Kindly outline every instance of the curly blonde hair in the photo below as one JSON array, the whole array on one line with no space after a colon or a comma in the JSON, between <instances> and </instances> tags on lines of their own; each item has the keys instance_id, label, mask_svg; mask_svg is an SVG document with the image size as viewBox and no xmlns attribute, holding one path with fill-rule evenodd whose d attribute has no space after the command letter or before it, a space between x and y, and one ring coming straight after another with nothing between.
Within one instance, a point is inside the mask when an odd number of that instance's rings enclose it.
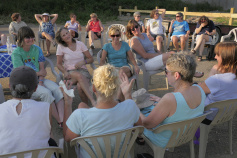
<instances>
[{"instance_id":1,"label":"curly blonde hair","mask_svg":"<svg viewBox=\"0 0 237 158\"><path fill-rule=\"evenodd\" d=\"M118 71L115 67L109 64L106 65L102 66L101 66L94 71L93 76L93 84L99 94L100 94L106 98L112 97L116 95L119 88L120 83Z\"/></svg>"},{"instance_id":2,"label":"curly blonde hair","mask_svg":"<svg viewBox=\"0 0 237 158\"><path fill-rule=\"evenodd\" d=\"M121 31L119 27L117 26L111 26L109 30L109 35L116 34L114 33L119 32L119 35L121 35Z\"/></svg>"}]
</instances>

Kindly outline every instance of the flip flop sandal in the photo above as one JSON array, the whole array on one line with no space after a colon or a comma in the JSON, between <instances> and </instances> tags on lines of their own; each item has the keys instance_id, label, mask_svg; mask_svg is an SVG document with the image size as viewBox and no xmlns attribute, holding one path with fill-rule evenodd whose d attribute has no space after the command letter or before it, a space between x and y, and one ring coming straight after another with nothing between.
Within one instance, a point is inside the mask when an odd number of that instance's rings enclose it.
<instances>
[{"instance_id":1,"label":"flip flop sandal","mask_svg":"<svg viewBox=\"0 0 237 158\"><path fill-rule=\"evenodd\" d=\"M194 75L194 77L199 78L203 77L204 76L204 72L198 72L196 71Z\"/></svg>"},{"instance_id":2,"label":"flip flop sandal","mask_svg":"<svg viewBox=\"0 0 237 158\"><path fill-rule=\"evenodd\" d=\"M48 57L52 54L50 53L49 53L44 56L47 57Z\"/></svg>"},{"instance_id":3,"label":"flip flop sandal","mask_svg":"<svg viewBox=\"0 0 237 158\"><path fill-rule=\"evenodd\" d=\"M199 56L198 59L198 61L202 61L202 56Z\"/></svg>"},{"instance_id":4,"label":"flip flop sandal","mask_svg":"<svg viewBox=\"0 0 237 158\"><path fill-rule=\"evenodd\" d=\"M145 144L145 140L141 137L137 137L136 139L136 143L140 145L144 145Z\"/></svg>"}]
</instances>

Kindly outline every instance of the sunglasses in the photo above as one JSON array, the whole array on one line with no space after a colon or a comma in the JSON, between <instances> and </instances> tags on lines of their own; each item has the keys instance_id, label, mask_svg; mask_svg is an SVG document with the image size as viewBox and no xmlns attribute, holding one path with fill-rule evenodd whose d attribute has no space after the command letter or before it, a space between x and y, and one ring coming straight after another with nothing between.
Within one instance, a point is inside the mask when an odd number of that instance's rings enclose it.
<instances>
[{"instance_id":1,"label":"sunglasses","mask_svg":"<svg viewBox=\"0 0 237 158\"><path fill-rule=\"evenodd\" d=\"M165 73L167 76L168 72L173 72L166 69L168 68L165 68Z\"/></svg>"},{"instance_id":2,"label":"sunglasses","mask_svg":"<svg viewBox=\"0 0 237 158\"><path fill-rule=\"evenodd\" d=\"M179 17L181 16L177 16L175 17Z\"/></svg>"},{"instance_id":3,"label":"sunglasses","mask_svg":"<svg viewBox=\"0 0 237 158\"><path fill-rule=\"evenodd\" d=\"M112 37L120 37L120 34L116 34L118 35L109 35Z\"/></svg>"},{"instance_id":4,"label":"sunglasses","mask_svg":"<svg viewBox=\"0 0 237 158\"><path fill-rule=\"evenodd\" d=\"M154 13L157 15L159 15L159 13Z\"/></svg>"},{"instance_id":5,"label":"sunglasses","mask_svg":"<svg viewBox=\"0 0 237 158\"><path fill-rule=\"evenodd\" d=\"M140 18L142 16L135 16Z\"/></svg>"},{"instance_id":6,"label":"sunglasses","mask_svg":"<svg viewBox=\"0 0 237 158\"><path fill-rule=\"evenodd\" d=\"M139 26L140 25L136 25L133 27L134 28L130 30L135 31L135 28L136 30Z\"/></svg>"}]
</instances>

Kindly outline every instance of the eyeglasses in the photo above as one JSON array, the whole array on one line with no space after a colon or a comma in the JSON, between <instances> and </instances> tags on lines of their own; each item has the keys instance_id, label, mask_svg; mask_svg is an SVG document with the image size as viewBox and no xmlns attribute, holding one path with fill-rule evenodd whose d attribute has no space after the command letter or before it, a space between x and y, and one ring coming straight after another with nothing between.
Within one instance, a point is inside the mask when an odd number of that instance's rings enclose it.
<instances>
[{"instance_id":1,"label":"eyeglasses","mask_svg":"<svg viewBox=\"0 0 237 158\"><path fill-rule=\"evenodd\" d=\"M29 40L30 39L35 39L35 37L26 36L25 39Z\"/></svg>"},{"instance_id":2,"label":"eyeglasses","mask_svg":"<svg viewBox=\"0 0 237 158\"><path fill-rule=\"evenodd\" d=\"M140 25L136 25L130 30L135 31L135 28L136 30L139 26Z\"/></svg>"},{"instance_id":3,"label":"eyeglasses","mask_svg":"<svg viewBox=\"0 0 237 158\"><path fill-rule=\"evenodd\" d=\"M116 34L118 35L109 35L112 37L120 37L120 34Z\"/></svg>"}]
</instances>

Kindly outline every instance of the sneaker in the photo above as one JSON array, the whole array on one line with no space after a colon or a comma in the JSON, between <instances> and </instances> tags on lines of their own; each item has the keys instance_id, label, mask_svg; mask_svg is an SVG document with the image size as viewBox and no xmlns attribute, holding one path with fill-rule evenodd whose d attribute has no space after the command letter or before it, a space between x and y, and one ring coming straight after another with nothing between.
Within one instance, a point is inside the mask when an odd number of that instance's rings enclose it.
<instances>
[{"instance_id":1,"label":"sneaker","mask_svg":"<svg viewBox=\"0 0 237 158\"><path fill-rule=\"evenodd\" d=\"M90 48L95 49L93 42L90 46Z\"/></svg>"}]
</instances>

